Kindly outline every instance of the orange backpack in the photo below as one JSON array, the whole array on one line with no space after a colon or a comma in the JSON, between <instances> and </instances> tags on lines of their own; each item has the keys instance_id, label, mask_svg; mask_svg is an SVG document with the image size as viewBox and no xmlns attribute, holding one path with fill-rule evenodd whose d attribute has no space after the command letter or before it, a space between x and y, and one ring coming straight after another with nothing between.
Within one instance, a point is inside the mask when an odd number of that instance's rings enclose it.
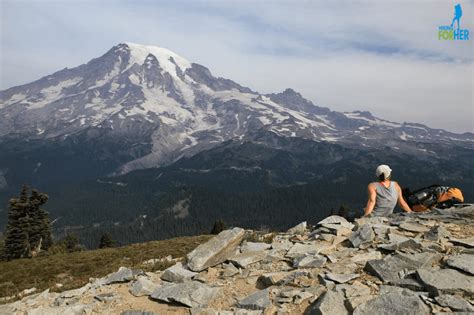
<instances>
[{"instance_id":1,"label":"orange backpack","mask_svg":"<svg viewBox=\"0 0 474 315\"><path fill-rule=\"evenodd\" d=\"M461 190L458 188L437 185L433 185L428 187L420 189L412 193L408 196L407 201L412 210L416 212L420 212L425 211L434 207L440 208L442 209L451 207L455 204L464 202L464 198Z\"/></svg>"}]
</instances>

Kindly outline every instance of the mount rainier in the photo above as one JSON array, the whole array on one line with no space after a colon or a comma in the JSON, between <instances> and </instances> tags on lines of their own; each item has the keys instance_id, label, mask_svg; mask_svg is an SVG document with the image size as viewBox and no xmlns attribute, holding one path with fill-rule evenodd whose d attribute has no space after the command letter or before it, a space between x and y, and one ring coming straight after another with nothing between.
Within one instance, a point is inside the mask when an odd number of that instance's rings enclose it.
<instances>
[{"instance_id":1,"label":"mount rainier","mask_svg":"<svg viewBox=\"0 0 474 315\"><path fill-rule=\"evenodd\" d=\"M135 171L150 170L154 178L168 179L165 187L189 185L191 173L197 176L208 176L204 183L223 175L220 185L238 179L245 174L262 172L263 187L285 187L297 184L349 181L350 174L339 174L346 170L355 174L372 173L373 164L383 162L409 166L407 170L398 172L409 182L425 184L418 179L411 180L416 172L431 174L426 178L471 186L474 168L472 163L474 134L470 133L457 134L415 123L390 122L363 111L339 112L317 106L292 89L273 94L261 94L230 80L213 76L206 67L189 61L167 49L122 42L103 55L75 68L62 70L25 85L10 88L0 92L0 185L0 198L3 204L25 181L43 187L61 199L58 189L70 183L120 183L131 186L125 179L136 178ZM232 177L215 172L224 169L239 173Z\"/></svg>"}]
</instances>

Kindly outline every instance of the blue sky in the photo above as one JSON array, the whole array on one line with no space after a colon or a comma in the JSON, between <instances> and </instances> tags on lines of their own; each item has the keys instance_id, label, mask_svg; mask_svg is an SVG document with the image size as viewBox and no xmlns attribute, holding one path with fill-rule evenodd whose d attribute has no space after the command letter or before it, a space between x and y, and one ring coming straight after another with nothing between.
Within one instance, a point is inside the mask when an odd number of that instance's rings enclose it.
<instances>
[{"instance_id":1,"label":"blue sky","mask_svg":"<svg viewBox=\"0 0 474 315\"><path fill-rule=\"evenodd\" d=\"M438 41L437 26L450 24L456 3L461 3L463 10L460 26L474 32L474 1L194 1L90 1L0 0L0 67L0 89L27 83L65 67L74 67L102 54L119 42L132 42L165 47L192 61L206 66L216 75L228 78L263 93L279 92L290 86L317 104L341 111L368 110L380 117L396 121L421 122L433 127L459 132L474 131L473 38L469 41Z\"/></svg>"}]
</instances>

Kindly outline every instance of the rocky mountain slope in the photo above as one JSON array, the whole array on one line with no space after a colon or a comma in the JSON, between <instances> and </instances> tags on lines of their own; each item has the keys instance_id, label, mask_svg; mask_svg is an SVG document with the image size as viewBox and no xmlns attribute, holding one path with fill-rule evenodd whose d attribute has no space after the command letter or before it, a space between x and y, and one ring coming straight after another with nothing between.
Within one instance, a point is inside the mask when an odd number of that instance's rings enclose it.
<instances>
[{"instance_id":1,"label":"rocky mountain slope","mask_svg":"<svg viewBox=\"0 0 474 315\"><path fill-rule=\"evenodd\" d=\"M427 213L398 214L387 217L375 217L361 218L352 223L339 216L330 216L313 226L303 222L284 233L264 234L236 227L225 231L194 249L186 257L165 270L151 273L121 268L115 273L99 279L92 279L85 287L60 293L51 293L47 290L39 294L25 297L20 301L0 306L0 311L13 314L85 314L95 313L132 314L350 314L421 314L462 312L466 314L474 312L474 229L474 205L465 204L445 210L435 209Z\"/></svg>"}]
</instances>

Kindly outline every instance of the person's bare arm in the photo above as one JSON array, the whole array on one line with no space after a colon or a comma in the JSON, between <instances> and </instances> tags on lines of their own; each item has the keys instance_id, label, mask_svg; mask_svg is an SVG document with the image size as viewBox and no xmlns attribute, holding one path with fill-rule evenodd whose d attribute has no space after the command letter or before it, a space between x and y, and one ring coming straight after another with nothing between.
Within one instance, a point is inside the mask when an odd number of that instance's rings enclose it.
<instances>
[{"instance_id":1,"label":"person's bare arm","mask_svg":"<svg viewBox=\"0 0 474 315\"><path fill-rule=\"evenodd\" d=\"M401 208L405 211L409 213L409 212L413 212L412 211L406 202L403 196L401 188L397 182L396 184L396 188L398 192L398 203Z\"/></svg>"},{"instance_id":2,"label":"person's bare arm","mask_svg":"<svg viewBox=\"0 0 474 315\"><path fill-rule=\"evenodd\" d=\"M368 187L368 199L366 208L364 210L364 216L370 215L372 212L375 206L376 198L376 191L375 187L371 184L369 184Z\"/></svg>"}]
</instances>

